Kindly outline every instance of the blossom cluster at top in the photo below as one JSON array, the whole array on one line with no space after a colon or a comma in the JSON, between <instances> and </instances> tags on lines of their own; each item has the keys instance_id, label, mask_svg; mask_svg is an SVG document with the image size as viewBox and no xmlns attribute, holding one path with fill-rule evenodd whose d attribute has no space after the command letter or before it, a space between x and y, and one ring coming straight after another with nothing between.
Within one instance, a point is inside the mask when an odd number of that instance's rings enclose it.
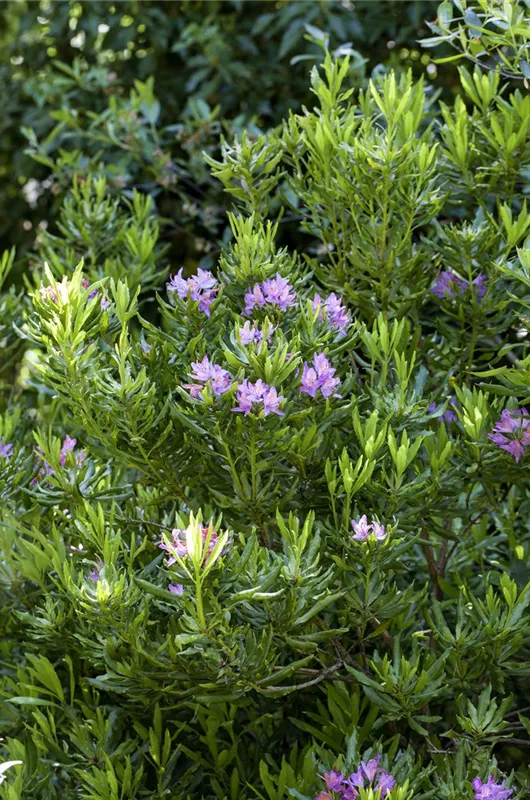
<instances>
[{"instance_id":1,"label":"blossom cluster at top","mask_svg":"<svg viewBox=\"0 0 530 800\"><path fill-rule=\"evenodd\" d=\"M475 778L472 783L474 793L474 800L509 800L513 793L513 789L505 787L505 782L497 783L491 775L484 784L480 778Z\"/></svg>"},{"instance_id":2,"label":"blossom cluster at top","mask_svg":"<svg viewBox=\"0 0 530 800\"><path fill-rule=\"evenodd\" d=\"M324 302L319 294L315 294L312 304L313 311L316 313L318 310L318 318L321 320L327 320L331 328L342 331L348 326L351 320L350 316L346 308L342 304L342 299L332 292Z\"/></svg>"},{"instance_id":3,"label":"blossom cluster at top","mask_svg":"<svg viewBox=\"0 0 530 800\"><path fill-rule=\"evenodd\" d=\"M170 281L167 285L167 290L171 292L176 291L180 298L185 299L189 297L194 301L199 303L199 310L203 311L207 316L210 316L210 307L218 290L217 285L217 279L209 271L198 268L197 274L187 279L182 278L183 268L181 268L176 275L170 277Z\"/></svg>"},{"instance_id":4,"label":"blossom cluster at top","mask_svg":"<svg viewBox=\"0 0 530 800\"><path fill-rule=\"evenodd\" d=\"M366 762L362 761L357 771L345 776L341 771L333 770L320 776L325 782L327 790L318 794L315 800L354 800L359 797L359 789L370 787L379 792L382 800L392 791L396 782L393 776L379 766L381 756L377 756Z\"/></svg>"},{"instance_id":5,"label":"blossom cluster at top","mask_svg":"<svg viewBox=\"0 0 530 800\"><path fill-rule=\"evenodd\" d=\"M500 421L495 424L493 432L489 434L489 438L499 447L512 455L517 464L524 454L526 449L530 444L530 417L526 408L519 409L511 411L506 409L502 412Z\"/></svg>"},{"instance_id":6,"label":"blossom cluster at top","mask_svg":"<svg viewBox=\"0 0 530 800\"><path fill-rule=\"evenodd\" d=\"M256 306L263 307L267 305L274 306L284 311L293 306L296 300L296 293L293 289L292 285L277 272L276 277L265 280L260 284L256 283L252 289L249 289L245 295L245 308L243 314L248 316Z\"/></svg>"},{"instance_id":7,"label":"blossom cluster at top","mask_svg":"<svg viewBox=\"0 0 530 800\"><path fill-rule=\"evenodd\" d=\"M323 397L327 398L333 395L340 383L339 379L335 377L336 370L331 365L328 359L324 353L314 354L312 365L304 362L302 378L300 389L301 393L306 393L314 398L319 390Z\"/></svg>"},{"instance_id":8,"label":"blossom cluster at top","mask_svg":"<svg viewBox=\"0 0 530 800\"><path fill-rule=\"evenodd\" d=\"M352 528L354 532L352 539L363 541L367 541L370 536L375 538L378 541L384 540L387 534L383 525L374 520L370 523L368 523L367 516L363 515L358 521L352 520L351 521Z\"/></svg>"},{"instance_id":9,"label":"blossom cluster at top","mask_svg":"<svg viewBox=\"0 0 530 800\"><path fill-rule=\"evenodd\" d=\"M190 384L183 384L184 388L188 389L192 397L197 398L206 385L210 386L215 395L220 396L230 389L232 385L232 378L228 372L219 365L211 363L206 355L202 360L191 364L192 369L190 376L194 382Z\"/></svg>"},{"instance_id":10,"label":"blossom cluster at top","mask_svg":"<svg viewBox=\"0 0 530 800\"><path fill-rule=\"evenodd\" d=\"M239 406L230 409L235 412L242 412L246 416L252 411L255 413L262 410L265 417L272 413L282 416L285 414L280 410L280 406L285 397L278 395L276 388L270 386L259 378L255 383L245 380L238 386L236 397Z\"/></svg>"},{"instance_id":11,"label":"blossom cluster at top","mask_svg":"<svg viewBox=\"0 0 530 800\"><path fill-rule=\"evenodd\" d=\"M469 282L463 279L451 270L445 270L438 275L432 287L433 294L441 299L453 298L457 295L463 296L469 290L470 286ZM473 280L471 285L478 298L482 298L485 294L487 289L486 282L486 277L483 273L479 273L479 275Z\"/></svg>"}]
</instances>

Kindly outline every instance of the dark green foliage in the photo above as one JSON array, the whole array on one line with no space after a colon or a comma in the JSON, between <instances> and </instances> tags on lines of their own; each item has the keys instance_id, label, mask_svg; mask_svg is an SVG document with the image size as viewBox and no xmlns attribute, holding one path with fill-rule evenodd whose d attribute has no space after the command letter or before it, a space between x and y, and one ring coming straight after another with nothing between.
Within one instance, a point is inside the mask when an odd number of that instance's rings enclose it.
<instances>
[{"instance_id":1,"label":"dark green foliage","mask_svg":"<svg viewBox=\"0 0 530 800\"><path fill-rule=\"evenodd\" d=\"M310 800L326 788L321 774L335 768L349 774L377 754L396 783L386 800L474 800L476 779L506 781L518 800L530 791L528 689L530 684L529 461L524 404L529 402L530 215L526 199L530 154L530 99L519 74L521 54L505 53L510 68L496 66L498 40L485 41L484 66L459 66L456 98L410 70L364 67L358 54L335 49L351 39L362 54L378 53L387 22L373 32L374 7L304 4L127 4L122 6L50 6L48 48L63 40L72 14L87 36L80 61L57 48L62 67L42 61L43 121L53 105L56 129L27 130L31 155L58 188L53 216L17 267L26 289L1 289L2 403L0 418L0 761L15 761L0 774L1 799ZM408 41L426 4L411 4L397 42ZM4 24L34 26L33 9L11 9ZM103 54L114 51L120 63L116 93ZM177 60L187 71L171 97L171 70ZM517 3L503 5L520 38ZM382 800L380 791L364 787L360 800ZM0 264L4 280L16 257L8 252ZM497 5L478 3L472 13L492 15ZM451 26L444 1L436 25ZM295 70L310 55L312 72ZM104 13L109 30L96 32Z\"/></svg>"}]
</instances>

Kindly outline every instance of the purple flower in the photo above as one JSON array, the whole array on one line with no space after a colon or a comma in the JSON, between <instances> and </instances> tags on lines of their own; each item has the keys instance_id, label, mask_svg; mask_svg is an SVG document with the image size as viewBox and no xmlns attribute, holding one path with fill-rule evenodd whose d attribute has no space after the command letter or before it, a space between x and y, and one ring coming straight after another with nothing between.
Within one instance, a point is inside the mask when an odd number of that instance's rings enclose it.
<instances>
[{"instance_id":1,"label":"purple flower","mask_svg":"<svg viewBox=\"0 0 530 800\"><path fill-rule=\"evenodd\" d=\"M334 377L336 370L331 365L325 354L315 354L312 361L313 367L306 362L304 364L300 389L301 393L306 393L315 398L318 391L320 391L323 397L327 398L334 394L335 390L340 384L340 379Z\"/></svg>"},{"instance_id":2,"label":"purple flower","mask_svg":"<svg viewBox=\"0 0 530 800\"><path fill-rule=\"evenodd\" d=\"M485 294L487 290L486 281L486 277L483 273L479 273L479 275L473 280L472 284L475 288L476 293L478 298L482 298Z\"/></svg>"},{"instance_id":3,"label":"purple flower","mask_svg":"<svg viewBox=\"0 0 530 800\"><path fill-rule=\"evenodd\" d=\"M489 776L486 783L483 783L480 778L475 778L472 782L472 786L475 793L474 800L508 800L512 795L513 789L509 788L505 788L505 782L497 783L493 777Z\"/></svg>"},{"instance_id":4,"label":"purple flower","mask_svg":"<svg viewBox=\"0 0 530 800\"><path fill-rule=\"evenodd\" d=\"M495 425L492 433L489 434L489 438L499 447L512 455L517 464L524 454L526 447L530 445L530 418L526 408L516 410L512 411L506 409L501 413L501 418Z\"/></svg>"},{"instance_id":5,"label":"purple flower","mask_svg":"<svg viewBox=\"0 0 530 800\"><path fill-rule=\"evenodd\" d=\"M157 546L171 555L166 562L166 566L169 567L177 562L177 556L181 558L187 555L187 547L185 539L185 531L181 529L173 529L171 532L172 541L170 546L162 539Z\"/></svg>"},{"instance_id":6,"label":"purple flower","mask_svg":"<svg viewBox=\"0 0 530 800\"><path fill-rule=\"evenodd\" d=\"M382 799L386 797L388 793L392 791L396 783L395 778L384 770L380 770L378 782L375 788L380 791L380 795Z\"/></svg>"},{"instance_id":7,"label":"purple flower","mask_svg":"<svg viewBox=\"0 0 530 800\"><path fill-rule=\"evenodd\" d=\"M461 296L465 294L470 288L469 282L461 278L451 270L445 270L438 275L432 287L432 292L440 299L454 298L457 294ZM486 277L483 273L479 273L479 275L473 280L471 285L479 299L485 295L487 289L486 282Z\"/></svg>"},{"instance_id":8,"label":"purple flower","mask_svg":"<svg viewBox=\"0 0 530 800\"><path fill-rule=\"evenodd\" d=\"M312 307L314 312L318 312L318 317L320 320L327 319L330 328L342 331L350 324L351 320L350 316L347 310L342 304L342 299L332 292L324 303L319 294L314 295Z\"/></svg>"},{"instance_id":9,"label":"purple flower","mask_svg":"<svg viewBox=\"0 0 530 800\"><path fill-rule=\"evenodd\" d=\"M338 793L342 791L344 787L345 783L345 779L343 774L339 771L335 770L331 770L330 772L324 773L320 776L325 782L326 786L330 791Z\"/></svg>"},{"instance_id":10,"label":"purple flower","mask_svg":"<svg viewBox=\"0 0 530 800\"><path fill-rule=\"evenodd\" d=\"M177 596L182 596L184 593L184 586L181 584L169 584L168 587L169 591L173 594Z\"/></svg>"},{"instance_id":11,"label":"purple flower","mask_svg":"<svg viewBox=\"0 0 530 800\"><path fill-rule=\"evenodd\" d=\"M381 541L385 539L387 535L384 526L374 520L370 523L368 523L367 516L363 515L358 521L351 520L351 525L354 532L352 538L355 540L366 541L371 534L377 541ZM366 765L362 762L363 769L368 769L369 765L372 765L375 760L374 758Z\"/></svg>"},{"instance_id":12,"label":"purple flower","mask_svg":"<svg viewBox=\"0 0 530 800\"><path fill-rule=\"evenodd\" d=\"M100 579L100 567L96 566L89 574L88 576L91 581L95 583L99 581Z\"/></svg>"},{"instance_id":13,"label":"purple flower","mask_svg":"<svg viewBox=\"0 0 530 800\"><path fill-rule=\"evenodd\" d=\"M220 396L230 389L232 385L232 378L228 372L219 365L211 363L206 355L202 360L192 363L190 376L196 383L182 385L189 390L192 397L198 398L201 392L206 384L208 383L215 395Z\"/></svg>"},{"instance_id":14,"label":"purple flower","mask_svg":"<svg viewBox=\"0 0 530 800\"><path fill-rule=\"evenodd\" d=\"M275 278L269 279L263 282L262 286L265 297L266 303L277 305L283 311L292 306L296 299L296 293L291 291L293 287L278 272Z\"/></svg>"},{"instance_id":15,"label":"purple flower","mask_svg":"<svg viewBox=\"0 0 530 800\"><path fill-rule=\"evenodd\" d=\"M245 303L244 315L248 316L256 305L260 307L265 306L265 298L261 287L257 282L252 289L247 291L244 297Z\"/></svg>"},{"instance_id":16,"label":"purple flower","mask_svg":"<svg viewBox=\"0 0 530 800\"><path fill-rule=\"evenodd\" d=\"M252 343L258 344L263 338L263 335L255 323L251 328L251 323L247 320L243 327L239 328L239 334L241 342L245 347Z\"/></svg>"},{"instance_id":17,"label":"purple flower","mask_svg":"<svg viewBox=\"0 0 530 800\"><path fill-rule=\"evenodd\" d=\"M230 409L235 412L242 412L246 416L252 411L256 412L255 406L262 407L264 417L271 413L283 416L283 412L278 409L285 397L278 395L277 390L260 379L254 383L244 380L238 387L236 397L238 403L237 407Z\"/></svg>"},{"instance_id":18,"label":"purple flower","mask_svg":"<svg viewBox=\"0 0 530 800\"><path fill-rule=\"evenodd\" d=\"M217 280L209 271L199 268L196 275L186 280L182 277L183 269L182 267L176 275L170 277L170 281L167 285L167 291L171 292L175 291L183 300L189 297L194 301L199 303L199 310L203 311L207 316L210 316L210 306L213 301L218 290L217 285Z\"/></svg>"},{"instance_id":19,"label":"purple flower","mask_svg":"<svg viewBox=\"0 0 530 800\"><path fill-rule=\"evenodd\" d=\"M256 283L252 289L249 289L245 295L245 304L244 315L248 316L256 306L261 307L265 306L266 304L276 306L281 310L285 311L295 303L296 298L296 294L292 289L292 285L277 272L276 277L264 281L260 284Z\"/></svg>"},{"instance_id":20,"label":"purple flower","mask_svg":"<svg viewBox=\"0 0 530 800\"><path fill-rule=\"evenodd\" d=\"M361 761L361 767L364 774L369 783L372 783L379 771L379 763L382 756L378 755L375 758L371 759L367 762Z\"/></svg>"},{"instance_id":21,"label":"purple flower","mask_svg":"<svg viewBox=\"0 0 530 800\"><path fill-rule=\"evenodd\" d=\"M13 452L13 445L10 443L5 443L2 438L0 441L0 456L6 460L10 458Z\"/></svg>"}]
</instances>

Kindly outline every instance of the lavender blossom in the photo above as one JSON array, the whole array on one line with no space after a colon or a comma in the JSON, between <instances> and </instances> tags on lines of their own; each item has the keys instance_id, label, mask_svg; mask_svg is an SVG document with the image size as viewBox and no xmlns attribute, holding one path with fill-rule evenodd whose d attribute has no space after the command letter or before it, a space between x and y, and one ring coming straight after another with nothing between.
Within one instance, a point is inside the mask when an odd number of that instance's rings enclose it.
<instances>
[{"instance_id":1,"label":"lavender blossom","mask_svg":"<svg viewBox=\"0 0 530 800\"><path fill-rule=\"evenodd\" d=\"M0 438L0 456L6 460L10 458L13 452L13 444L4 442L4 440Z\"/></svg>"},{"instance_id":2,"label":"lavender blossom","mask_svg":"<svg viewBox=\"0 0 530 800\"><path fill-rule=\"evenodd\" d=\"M239 334L241 342L245 347L252 343L257 344L263 339L263 335L255 323L251 328L251 324L248 320L244 323L243 327L239 328Z\"/></svg>"},{"instance_id":3,"label":"lavender blossom","mask_svg":"<svg viewBox=\"0 0 530 800\"><path fill-rule=\"evenodd\" d=\"M210 362L207 356L203 357L202 361L192 362L190 376L195 383L189 384L183 384L184 388L188 389L193 397L197 398L208 383L215 395L220 396L229 390L232 385L232 378L230 374L219 365Z\"/></svg>"},{"instance_id":4,"label":"lavender blossom","mask_svg":"<svg viewBox=\"0 0 530 800\"><path fill-rule=\"evenodd\" d=\"M309 395L314 398L319 390L323 397L327 398L334 394L335 390L340 384L340 379L335 377L336 370L331 365L324 353L314 355L311 367L307 362L304 362L300 391Z\"/></svg>"},{"instance_id":5,"label":"lavender blossom","mask_svg":"<svg viewBox=\"0 0 530 800\"><path fill-rule=\"evenodd\" d=\"M370 523L368 523L367 516L363 515L358 521L351 520L351 525L354 532L351 539L362 541L367 541L369 537L374 537L376 541L381 541L385 539L387 535L384 526L374 520ZM365 765L363 761L361 767L362 765L363 770L373 769L374 761L376 760L371 760Z\"/></svg>"},{"instance_id":6,"label":"lavender blossom","mask_svg":"<svg viewBox=\"0 0 530 800\"><path fill-rule=\"evenodd\" d=\"M296 295L291 284L278 273L275 277L264 281L260 284L256 283L252 289L249 289L245 295L245 304L244 315L248 316L256 306L261 307L269 305L278 307L280 310L285 311L295 303Z\"/></svg>"},{"instance_id":7,"label":"lavender blossom","mask_svg":"<svg viewBox=\"0 0 530 800\"><path fill-rule=\"evenodd\" d=\"M262 409L265 418L271 412L283 417L284 413L278 409L284 397L278 394L276 388L270 386L260 379L254 383L244 380L238 387L236 397L239 406L230 409L234 412L242 412L246 416L252 411L255 413Z\"/></svg>"},{"instance_id":8,"label":"lavender blossom","mask_svg":"<svg viewBox=\"0 0 530 800\"><path fill-rule=\"evenodd\" d=\"M375 788L380 791L380 795L382 800L391 792L394 787L396 783L395 778L384 770L380 770L379 777L378 781Z\"/></svg>"},{"instance_id":9,"label":"lavender blossom","mask_svg":"<svg viewBox=\"0 0 530 800\"><path fill-rule=\"evenodd\" d=\"M342 791L345 785L345 779L343 774L339 771L335 770L331 770L330 772L325 772L320 776L324 781L328 790L338 793Z\"/></svg>"},{"instance_id":10,"label":"lavender blossom","mask_svg":"<svg viewBox=\"0 0 530 800\"><path fill-rule=\"evenodd\" d=\"M380 767L381 756L377 755L373 758L360 764L357 770L346 777L340 771L332 770L319 776L325 781L327 791L321 792L314 800L322 800L322 798L340 797L340 800L357 800L360 795L360 789L370 788L379 793L379 797L383 800L393 789L396 784L395 778Z\"/></svg>"},{"instance_id":11,"label":"lavender blossom","mask_svg":"<svg viewBox=\"0 0 530 800\"><path fill-rule=\"evenodd\" d=\"M330 328L344 332L344 329L351 323L351 318L347 310L342 304L342 298L338 297L335 293L331 293L327 299L323 302L319 294L314 295L312 307L314 312L318 312L318 318L321 320L327 320Z\"/></svg>"},{"instance_id":12,"label":"lavender blossom","mask_svg":"<svg viewBox=\"0 0 530 800\"><path fill-rule=\"evenodd\" d=\"M440 273L435 280L432 289L433 294L441 299L454 298L457 294L460 296L464 295L470 288L469 282L461 278L451 270L445 270ZM479 275L472 281L471 287L479 300L484 296L487 290L486 277L483 273L479 273Z\"/></svg>"},{"instance_id":13,"label":"lavender blossom","mask_svg":"<svg viewBox=\"0 0 530 800\"><path fill-rule=\"evenodd\" d=\"M525 452L526 447L530 446L530 418L526 408L511 411L506 409L502 412L500 421L495 424L493 432L489 434L489 438L498 446L513 456L517 464Z\"/></svg>"},{"instance_id":14,"label":"lavender blossom","mask_svg":"<svg viewBox=\"0 0 530 800\"><path fill-rule=\"evenodd\" d=\"M173 594L180 597L184 594L184 586L181 584L172 584L172 583L168 585L168 590Z\"/></svg>"},{"instance_id":15,"label":"lavender blossom","mask_svg":"<svg viewBox=\"0 0 530 800\"><path fill-rule=\"evenodd\" d=\"M475 793L474 800L509 800L514 790L510 788L505 788L505 782L497 783L493 777L489 776L486 783L483 783L479 777L475 778L472 782L472 786Z\"/></svg>"},{"instance_id":16,"label":"lavender blossom","mask_svg":"<svg viewBox=\"0 0 530 800\"><path fill-rule=\"evenodd\" d=\"M196 275L186 280L182 277L183 269L182 267L176 275L170 277L170 281L167 285L167 291L171 292L175 291L183 300L189 297L195 302L199 301L199 309L208 316L210 316L210 305L214 301L216 292L218 291L217 280L209 271L199 268Z\"/></svg>"}]
</instances>

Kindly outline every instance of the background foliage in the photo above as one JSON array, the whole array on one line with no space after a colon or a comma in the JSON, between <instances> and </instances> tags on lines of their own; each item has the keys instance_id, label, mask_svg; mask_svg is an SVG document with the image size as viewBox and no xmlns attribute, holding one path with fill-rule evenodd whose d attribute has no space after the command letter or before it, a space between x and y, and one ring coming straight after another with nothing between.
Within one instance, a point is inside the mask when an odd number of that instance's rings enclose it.
<instances>
[{"instance_id":1,"label":"background foliage","mask_svg":"<svg viewBox=\"0 0 530 800\"><path fill-rule=\"evenodd\" d=\"M522 2L441 3L355 3L12 3L1 17L1 72L4 90L1 294L0 537L0 752L0 798L21 798L265 798L398 800L526 797L530 791L528 473L530 358L527 345L530 279L528 9ZM333 770L362 779L365 787L344 784Z\"/></svg>"}]
</instances>

